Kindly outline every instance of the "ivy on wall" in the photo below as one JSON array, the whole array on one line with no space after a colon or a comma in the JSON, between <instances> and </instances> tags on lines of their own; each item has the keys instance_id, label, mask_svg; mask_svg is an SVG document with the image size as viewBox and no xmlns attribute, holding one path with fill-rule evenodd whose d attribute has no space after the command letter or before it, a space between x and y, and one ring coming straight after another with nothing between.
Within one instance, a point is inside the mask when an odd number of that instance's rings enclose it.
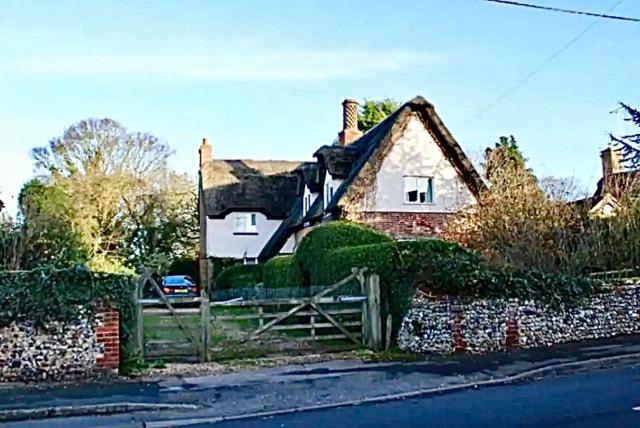
<instances>
[{"instance_id":1,"label":"ivy on wall","mask_svg":"<svg viewBox=\"0 0 640 428\"><path fill-rule=\"evenodd\" d=\"M39 327L45 327L49 321L69 321L77 319L80 306L93 311L101 305L112 305L119 309L121 322L120 331L122 355L124 359L131 357L132 349L130 345L136 323L136 311L133 295L135 288L135 278L127 275L93 272L81 266L67 269L42 268L28 271L0 271L0 328L15 321L22 322L32 322Z\"/></svg>"}]
</instances>

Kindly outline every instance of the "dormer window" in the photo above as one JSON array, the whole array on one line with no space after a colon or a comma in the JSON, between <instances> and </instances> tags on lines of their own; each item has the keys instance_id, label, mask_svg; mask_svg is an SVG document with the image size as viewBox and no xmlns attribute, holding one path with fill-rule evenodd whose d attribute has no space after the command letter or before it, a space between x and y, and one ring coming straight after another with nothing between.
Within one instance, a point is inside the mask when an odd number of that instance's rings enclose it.
<instances>
[{"instance_id":1,"label":"dormer window","mask_svg":"<svg viewBox=\"0 0 640 428\"><path fill-rule=\"evenodd\" d=\"M404 176L404 204L434 204L433 177L413 176Z\"/></svg>"},{"instance_id":2,"label":"dormer window","mask_svg":"<svg viewBox=\"0 0 640 428\"><path fill-rule=\"evenodd\" d=\"M234 221L234 234L257 234L257 213L236 213Z\"/></svg>"}]
</instances>

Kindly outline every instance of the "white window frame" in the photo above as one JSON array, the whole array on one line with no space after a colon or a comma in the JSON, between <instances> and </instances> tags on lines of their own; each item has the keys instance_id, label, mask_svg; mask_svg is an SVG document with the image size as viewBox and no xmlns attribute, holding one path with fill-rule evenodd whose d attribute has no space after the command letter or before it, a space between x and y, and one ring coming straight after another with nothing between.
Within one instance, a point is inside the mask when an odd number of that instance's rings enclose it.
<instances>
[{"instance_id":1,"label":"white window frame","mask_svg":"<svg viewBox=\"0 0 640 428\"><path fill-rule=\"evenodd\" d=\"M403 200L405 205L435 205L435 187L434 178L431 176L405 175L403 178ZM411 201L408 195L411 190L408 190L408 181L411 181L415 179L412 189L414 188L416 193L416 201ZM425 193L425 202L420 202L420 194ZM430 200L426 197L430 195ZM420 191L422 188L423 192Z\"/></svg>"},{"instance_id":2,"label":"white window frame","mask_svg":"<svg viewBox=\"0 0 640 428\"><path fill-rule=\"evenodd\" d=\"M258 234L257 225L257 213L247 212L240 213L236 213L234 217L234 234Z\"/></svg>"},{"instance_id":3,"label":"white window frame","mask_svg":"<svg viewBox=\"0 0 640 428\"><path fill-rule=\"evenodd\" d=\"M332 181L326 181L325 186L324 197L325 207L329 205L334 194L333 183Z\"/></svg>"}]
</instances>

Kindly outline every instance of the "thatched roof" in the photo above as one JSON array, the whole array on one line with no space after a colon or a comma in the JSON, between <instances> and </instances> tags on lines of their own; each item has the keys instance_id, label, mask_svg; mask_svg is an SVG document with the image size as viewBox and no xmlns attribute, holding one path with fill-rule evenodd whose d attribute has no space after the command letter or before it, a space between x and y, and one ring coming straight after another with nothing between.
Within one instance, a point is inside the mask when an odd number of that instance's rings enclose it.
<instances>
[{"instance_id":1,"label":"thatched roof","mask_svg":"<svg viewBox=\"0 0 640 428\"><path fill-rule=\"evenodd\" d=\"M297 161L223 160L214 159L206 163L201 170L201 175L205 212L208 217L221 218L233 211L254 211L264 213L268 218L283 219L287 217L298 197L301 179L301 167L306 164Z\"/></svg>"},{"instance_id":2,"label":"thatched roof","mask_svg":"<svg viewBox=\"0 0 640 428\"><path fill-rule=\"evenodd\" d=\"M322 170L328 170L333 177L345 179L335 192L333 198L327 207L323 209L323 197L321 193L307 215L302 218L302 210L299 206L293 210L290 218L283 222L265 246L258 259L264 260L276 255L293 232L301 228L307 223L313 223L321 220L324 215L334 214L358 177L361 169L377 156L382 156L387 146L394 143L402 133L408 121L416 114L428 130L474 196L478 197L486 185L460 146L450 133L436 112L432 104L419 95L403 105L388 117L351 144L344 146L323 146L314 153Z\"/></svg>"},{"instance_id":3,"label":"thatched roof","mask_svg":"<svg viewBox=\"0 0 640 428\"><path fill-rule=\"evenodd\" d=\"M417 96L403 105L391 115L374 127L353 143L343 149L358 152L343 183L337 190L326 211L332 211L339 207L342 200L358 176L361 169L377 155L382 154L386 146L393 143L403 131L408 120L415 115L419 117L425 126L432 134L434 139L474 196L478 197L481 191L486 189L486 185L465 153L446 127L435 110L434 106L421 96ZM350 153L343 156L342 159L351 156ZM320 149L317 154L321 154Z\"/></svg>"}]
</instances>

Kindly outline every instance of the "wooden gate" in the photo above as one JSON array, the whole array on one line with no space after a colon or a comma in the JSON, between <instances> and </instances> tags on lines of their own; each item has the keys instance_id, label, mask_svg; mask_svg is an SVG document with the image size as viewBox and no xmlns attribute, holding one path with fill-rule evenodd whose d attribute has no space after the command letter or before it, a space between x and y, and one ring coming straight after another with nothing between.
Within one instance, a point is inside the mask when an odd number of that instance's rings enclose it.
<instances>
[{"instance_id":1,"label":"wooden gate","mask_svg":"<svg viewBox=\"0 0 640 428\"><path fill-rule=\"evenodd\" d=\"M157 295L158 299L139 299L138 348L147 359L191 358L206 361L245 355L269 354L312 349L324 349L332 346L351 347L366 346L377 350L382 347L380 308L380 289L377 275L365 276L364 269L354 269L351 275L309 297L260 299L232 299L225 301L209 301L209 295L203 292L200 298L177 301L169 300L149 275L141 276L139 293L145 284L150 284ZM344 286L355 283L360 293L353 293L353 286L348 294L339 294Z\"/></svg>"}]
</instances>

